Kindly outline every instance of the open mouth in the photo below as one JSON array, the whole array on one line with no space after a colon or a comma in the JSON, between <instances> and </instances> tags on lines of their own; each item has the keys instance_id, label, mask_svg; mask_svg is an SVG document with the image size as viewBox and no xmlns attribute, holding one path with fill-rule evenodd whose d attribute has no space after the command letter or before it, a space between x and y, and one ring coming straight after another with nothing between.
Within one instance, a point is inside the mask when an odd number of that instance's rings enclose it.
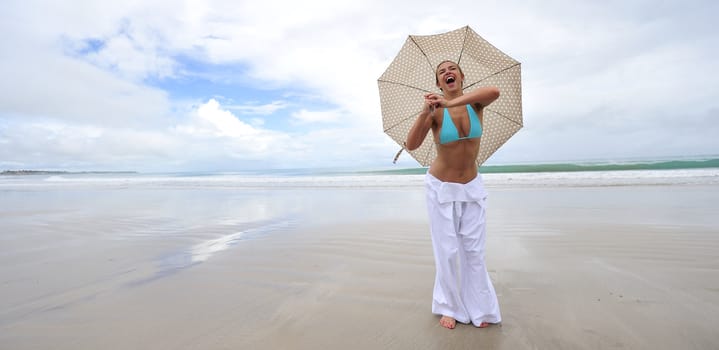
<instances>
[{"instance_id":1,"label":"open mouth","mask_svg":"<svg viewBox=\"0 0 719 350\"><path fill-rule=\"evenodd\" d=\"M451 76L450 76L446 78L446 83L448 84L453 83L455 82L455 78Z\"/></svg>"}]
</instances>

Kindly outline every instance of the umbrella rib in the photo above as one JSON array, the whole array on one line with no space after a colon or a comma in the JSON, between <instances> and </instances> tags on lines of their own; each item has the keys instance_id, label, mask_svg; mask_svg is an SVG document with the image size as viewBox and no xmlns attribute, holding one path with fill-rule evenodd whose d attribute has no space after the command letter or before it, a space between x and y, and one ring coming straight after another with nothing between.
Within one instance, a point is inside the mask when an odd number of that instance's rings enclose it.
<instances>
[{"instance_id":1,"label":"umbrella rib","mask_svg":"<svg viewBox=\"0 0 719 350\"><path fill-rule=\"evenodd\" d=\"M434 69L433 68L428 56L427 55L420 45L415 41L414 37L410 35L410 38L415 45L420 51L425 59L430 69Z\"/></svg>"},{"instance_id":2,"label":"umbrella rib","mask_svg":"<svg viewBox=\"0 0 719 350\"><path fill-rule=\"evenodd\" d=\"M399 126L404 122L410 119L419 114L419 112L417 112L399 120L399 122L390 127L386 129L384 129L384 133L385 132L389 131Z\"/></svg>"},{"instance_id":3,"label":"umbrella rib","mask_svg":"<svg viewBox=\"0 0 719 350\"><path fill-rule=\"evenodd\" d=\"M391 81L378 79L378 84L379 82L393 84L402 86L416 90L424 92L432 92L432 91L419 88L415 86L409 85L408 84Z\"/></svg>"},{"instance_id":4,"label":"umbrella rib","mask_svg":"<svg viewBox=\"0 0 719 350\"><path fill-rule=\"evenodd\" d=\"M457 63L459 65L461 62L464 50L466 46L466 44L468 37L468 32L469 26L465 26L465 32L463 42Z\"/></svg>"},{"instance_id":5,"label":"umbrella rib","mask_svg":"<svg viewBox=\"0 0 719 350\"><path fill-rule=\"evenodd\" d=\"M504 72L517 66L519 66L522 64L517 62L517 63L514 64L506 68L494 73L493 74L482 79L474 83L469 85L462 90L465 90L483 81L500 74Z\"/></svg>"},{"instance_id":6,"label":"umbrella rib","mask_svg":"<svg viewBox=\"0 0 719 350\"><path fill-rule=\"evenodd\" d=\"M521 127L522 125L523 127L523 123L516 122L516 121L509 117L493 109L489 108L484 108L487 110L496 114Z\"/></svg>"}]
</instances>

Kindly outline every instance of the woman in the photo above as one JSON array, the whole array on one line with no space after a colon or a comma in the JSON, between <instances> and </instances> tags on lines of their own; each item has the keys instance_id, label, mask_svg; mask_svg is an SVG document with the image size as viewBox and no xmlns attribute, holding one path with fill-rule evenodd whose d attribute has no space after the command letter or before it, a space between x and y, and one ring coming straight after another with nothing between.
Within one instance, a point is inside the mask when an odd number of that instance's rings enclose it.
<instances>
[{"instance_id":1,"label":"woman","mask_svg":"<svg viewBox=\"0 0 719 350\"><path fill-rule=\"evenodd\" d=\"M413 150L419 147L431 129L437 147L437 155L426 175L427 202L436 268L436 274L433 294L432 313L441 315L440 325L453 330L457 322L471 323L480 328L502 321L497 298L484 261L485 235L485 208L486 194L476 163L481 141L484 108L499 97L499 90L494 87L479 88L468 93L463 93L464 74L457 63L445 60L436 67L436 83L444 95L430 94L425 95L423 110L408 134L405 148Z\"/></svg>"}]
</instances>

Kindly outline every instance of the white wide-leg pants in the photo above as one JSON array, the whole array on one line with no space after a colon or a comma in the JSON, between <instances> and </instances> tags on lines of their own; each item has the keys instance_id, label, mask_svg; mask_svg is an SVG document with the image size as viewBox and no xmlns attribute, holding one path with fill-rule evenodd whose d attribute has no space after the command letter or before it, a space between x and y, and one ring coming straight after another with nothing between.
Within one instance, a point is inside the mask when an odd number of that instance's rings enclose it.
<instances>
[{"instance_id":1,"label":"white wide-leg pants","mask_svg":"<svg viewBox=\"0 0 719 350\"><path fill-rule=\"evenodd\" d=\"M433 294L432 313L439 315L449 316L462 323L472 322L477 327L483 322L494 323L502 322L496 293L491 281L484 261L486 232L485 219L485 205L487 195L480 175L467 184L443 182L428 173L425 178L427 203L436 268L436 274Z\"/></svg>"}]
</instances>

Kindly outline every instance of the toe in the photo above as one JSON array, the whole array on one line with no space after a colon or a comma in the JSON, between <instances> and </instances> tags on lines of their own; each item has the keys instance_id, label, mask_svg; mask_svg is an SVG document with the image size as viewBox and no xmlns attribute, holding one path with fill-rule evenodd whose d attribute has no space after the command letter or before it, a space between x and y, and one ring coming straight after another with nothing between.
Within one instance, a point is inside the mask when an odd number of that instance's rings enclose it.
<instances>
[{"instance_id":1,"label":"toe","mask_svg":"<svg viewBox=\"0 0 719 350\"><path fill-rule=\"evenodd\" d=\"M456 321L453 319L445 316L440 319L440 324L444 327L450 329L454 329L456 324Z\"/></svg>"}]
</instances>

